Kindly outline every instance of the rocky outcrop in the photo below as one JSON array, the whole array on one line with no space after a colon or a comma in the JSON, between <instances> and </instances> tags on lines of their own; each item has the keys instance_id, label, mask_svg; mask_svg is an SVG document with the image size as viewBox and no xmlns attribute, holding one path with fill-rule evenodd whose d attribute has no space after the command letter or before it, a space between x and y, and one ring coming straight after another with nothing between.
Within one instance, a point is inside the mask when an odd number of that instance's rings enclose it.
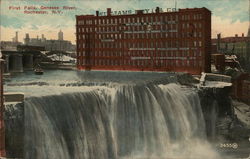
<instances>
[{"instance_id":1,"label":"rocky outcrop","mask_svg":"<svg viewBox=\"0 0 250 159\"><path fill-rule=\"evenodd\" d=\"M23 150L24 148L23 144L24 134L24 103L18 103L16 104L6 104L5 107L4 118L5 122L5 126L6 144L6 155L9 157L18 157L22 158L23 154Z\"/></svg>"}]
</instances>

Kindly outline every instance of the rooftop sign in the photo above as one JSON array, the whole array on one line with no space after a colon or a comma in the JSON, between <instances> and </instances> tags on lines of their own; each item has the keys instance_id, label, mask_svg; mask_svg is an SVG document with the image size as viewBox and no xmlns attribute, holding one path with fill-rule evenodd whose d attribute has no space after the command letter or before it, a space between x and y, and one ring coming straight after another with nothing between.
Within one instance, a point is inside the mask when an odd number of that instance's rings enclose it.
<instances>
[{"instance_id":1,"label":"rooftop sign","mask_svg":"<svg viewBox=\"0 0 250 159\"><path fill-rule=\"evenodd\" d=\"M115 11L111 11L111 15L124 15L137 14L137 12L142 11L143 14L154 13L156 13L156 9L144 9L142 10L123 10ZM159 12L175 12L179 10L176 8L167 8L165 9L159 8ZM99 12L99 16L107 16L107 12Z\"/></svg>"}]
</instances>

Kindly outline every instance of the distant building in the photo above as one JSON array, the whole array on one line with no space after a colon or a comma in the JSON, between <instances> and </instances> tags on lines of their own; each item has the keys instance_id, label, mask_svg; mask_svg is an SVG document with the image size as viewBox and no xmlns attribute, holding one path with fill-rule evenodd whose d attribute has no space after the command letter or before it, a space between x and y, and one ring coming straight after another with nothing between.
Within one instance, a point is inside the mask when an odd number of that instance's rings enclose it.
<instances>
[{"instance_id":1,"label":"distant building","mask_svg":"<svg viewBox=\"0 0 250 159\"><path fill-rule=\"evenodd\" d=\"M16 32L16 36L11 40L15 43L18 43L18 32Z\"/></svg>"},{"instance_id":2,"label":"distant building","mask_svg":"<svg viewBox=\"0 0 250 159\"><path fill-rule=\"evenodd\" d=\"M213 53L222 53L228 55L236 55L238 59L243 66L249 64L250 62L250 35L249 37L245 37L243 33L241 36L238 36L237 34L233 37L226 37L222 38L221 39L220 34L217 39L212 39L212 47Z\"/></svg>"},{"instance_id":3,"label":"distant building","mask_svg":"<svg viewBox=\"0 0 250 159\"><path fill-rule=\"evenodd\" d=\"M27 32L24 40L24 44L26 45L29 45L30 41L29 34Z\"/></svg>"},{"instance_id":4,"label":"distant building","mask_svg":"<svg viewBox=\"0 0 250 159\"><path fill-rule=\"evenodd\" d=\"M60 32L58 34L58 40L64 41L63 40L63 33L60 29Z\"/></svg>"},{"instance_id":5,"label":"distant building","mask_svg":"<svg viewBox=\"0 0 250 159\"><path fill-rule=\"evenodd\" d=\"M175 8L172 12L162 12L158 6L153 13L144 12L144 10L139 10L135 11L135 14L121 15L112 15L113 13L109 7L104 17L97 10L96 15L82 15L76 16L77 59L77 65L78 69L115 70L125 70L148 71L165 71L188 72L194 74L199 74L202 72L211 72L211 11L205 8L179 9L178 12Z\"/></svg>"},{"instance_id":6,"label":"distant building","mask_svg":"<svg viewBox=\"0 0 250 159\"><path fill-rule=\"evenodd\" d=\"M25 41L25 45L36 46L45 47L45 50L48 51L75 51L75 45L74 45L69 41L63 40L63 33L60 29L60 32L58 34L58 40L47 40L43 34L42 35L40 39L37 35L37 38L29 38L29 34L26 34L26 36L24 40Z\"/></svg>"}]
</instances>

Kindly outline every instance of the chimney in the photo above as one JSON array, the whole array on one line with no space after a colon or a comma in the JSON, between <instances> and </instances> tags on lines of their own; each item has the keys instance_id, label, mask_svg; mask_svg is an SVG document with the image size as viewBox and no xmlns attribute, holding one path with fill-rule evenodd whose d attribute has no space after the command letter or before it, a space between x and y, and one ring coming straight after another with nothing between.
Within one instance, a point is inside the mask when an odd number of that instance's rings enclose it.
<instances>
[{"instance_id":1,"label":"chimney","mask_svg":"<svg viewBox=\"0 0 250 159\"><path fill-rule=\"evenodd\" d=\"M18 32L16 32L16 42L18 42Z\"/></svg>"},{"instance_id":2,"label":"chimney","mask_svg":"<svg viewBox=\"0 0 250 159\"><path fill-rule=\"evenodd\" d=\"M111 16L111 8L107 8L107 16Z\"/></svg>"},{"instance_id":3,"label":"chimney","mask_svg":"<svg viewBox=\"0 0 250 159\"><path fill-rule=\"evenodd\" d=\"M221 36L221 32L220 34L217 34L217 51L221 50L220 49Z\"/></svg>"},{"instance_id":4,"label":"chimney","mask_svg":"<svg viewBox=\"0 0 250 159\"><path fill-rule=\"evenodd\" d=\"M99 16L99 11L96 11L96 16Z\"/></svg>"},{"instance_id":5,"label":"chimney","mask_svg":"<svg viewBox=\"0 0 250 159\"><path fill-rule=\"evenodd\" d=\"M238 37L238 34L235 34L235 37Z\"/></svg>"},{"instance_id":6,"label":"chimney","mask_svg":"<svg viewBox=\"0 0 250 159\"><path fill-rule=\"evenodd\" d=\"M159 13L160 11L159 7L156 7L156 13Z\"/></svg>"},{"instance_id":7,"label":"chimney","mask_svg":"<svg viewBox=\"0 0 250 159\"><path fill-rule=\"evenodd\" d=\"M242 37L244 37L244 33L242 33Z\"/></svg>"}]
</instances>

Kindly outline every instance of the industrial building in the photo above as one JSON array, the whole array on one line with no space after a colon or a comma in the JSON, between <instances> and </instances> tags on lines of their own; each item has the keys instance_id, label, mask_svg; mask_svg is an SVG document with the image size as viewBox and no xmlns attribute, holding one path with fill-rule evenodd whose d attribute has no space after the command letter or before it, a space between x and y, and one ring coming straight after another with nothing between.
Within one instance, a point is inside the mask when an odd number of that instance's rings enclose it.
<instances>
[{"instance_id":1,"label":"industrial building","mask_svg":"<svg viewBox=\"0 0 250 159\"><path fill-rule=\"evenodd\" d=\"M29 34L27 32L24 39L24 45L31 46L36 46L45 47L45 50L48 51L75 51L75 45L73 45L70 41L64 40L63 36L63 32L60 30L58 33L58 39L54 40L49 40L45 38L44 34L41 35L41 37L40 39L38 35L36 38L30 38Z\"/></svg>"},{"instance_id":2,"label":"industrial building","mask_svg":"<svg viewBox=\"0 0 250 159\"><path fill-rule=\"evenodd\" d=\"M77 68L87 70L121 70L144 71L161 71L188 72L192 74L199 74L202 72L210 72L211 68L210 60L211 52L211 12L206 8L178 9L174 9L164 12L161 8L157 7L152 13L147 10L136 10L134 14L130 11L116 11L112 12L108 7L106 14L96 11L96 15L82 15L76 16L76 30L77 52Z\"/></svg>"}]
</instances>

